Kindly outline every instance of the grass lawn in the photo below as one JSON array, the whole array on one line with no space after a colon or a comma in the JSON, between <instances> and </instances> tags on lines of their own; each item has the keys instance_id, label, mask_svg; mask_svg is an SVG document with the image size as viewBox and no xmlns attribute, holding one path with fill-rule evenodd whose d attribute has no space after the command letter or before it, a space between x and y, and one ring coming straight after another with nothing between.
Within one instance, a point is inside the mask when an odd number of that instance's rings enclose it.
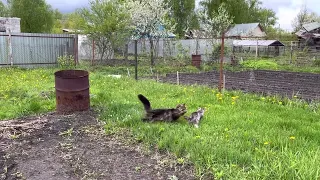
<instances>
[{"instance_id":1,"label":"grass lawn","mask_svg":"<svg viewBox=\"0 0 320 180\"><path fill-rule=\"evenodd\" d=\"M319 104L307 104L297 99L281 101L272 97L263 97L235 92L227 92L220 95L217 90L199 86L181 86L162 84L147 80L137 82L130 78L115 78L107 77L108 71L97 70L90 72L90 82L91 104L99 110L101 120L106 122L106 132L115 132L121 128L128 128L136 140L141 141L149 147L164 151L168 150L177 156L179 163L186 163L190 161L195 164L199 177L203 172L212 173L216 178L229 179L320 179L320 113ZM54 69L39 69L31 70L9 69L0 69L0 119L8 119L27 115L55 110ZM137 97L138 92L144 94L151 102L153 107L173 107L178 103L186 103L188 110L188 115L201 106L207 109L198 129L188 125L186 121L181 119L176 123L145 123L140 120L144 113L143 107Z\"/></svg>"}]
</instances>

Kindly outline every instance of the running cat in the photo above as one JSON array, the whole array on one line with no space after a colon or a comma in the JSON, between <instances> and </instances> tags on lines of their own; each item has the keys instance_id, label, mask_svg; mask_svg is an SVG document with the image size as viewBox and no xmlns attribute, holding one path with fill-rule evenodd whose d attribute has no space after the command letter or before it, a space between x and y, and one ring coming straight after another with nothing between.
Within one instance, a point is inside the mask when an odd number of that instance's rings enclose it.
<instances>
[{"instance_id":1,"label":"running cat","mask_svg":"<svg viewBox=\"0 0 320 180\"><path fill-rule=\"evenodd\" d=\"M177 108L156 109L152 109L149 101L146 97L141 94L139 94L138 97L144 106L146 113L145 117L141 120L153 122L154 121L165 121L170 122L175 121L185 114L187 111L185 104L179 104L175 107Z\"/></svg>"},{"instance_id":2,"label":"running cat","mask_svg":"<svg viewBox=\"0 0 320 180\"><path fill-rule=\"evenodd\" d=\"M197 129L199 126L200 121L204 115L205 110L202 108L198 108L198 110L197 111L192 113L189 117L185 116L185 119L187 119L191 125L192 123Z\"/></svg>"}]
</instances>

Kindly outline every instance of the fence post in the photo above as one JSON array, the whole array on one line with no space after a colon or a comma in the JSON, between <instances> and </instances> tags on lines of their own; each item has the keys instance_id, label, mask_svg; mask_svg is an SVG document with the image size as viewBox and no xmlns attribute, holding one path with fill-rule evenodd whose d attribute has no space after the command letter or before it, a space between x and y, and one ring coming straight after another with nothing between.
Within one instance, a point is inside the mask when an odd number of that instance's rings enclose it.
<instances>
[{"instance_id":1,"label":"fence post","mask_svg":"<svg viewBox=\"0 0 320 180\"><path fill-rule=\"evenodd\" d=\"M8 39L8 44L9 48L8 46L9 50L9 61L11 66L13 66L13 61L12 46L12 42L11 29L8 29L9 34Z\"/></svg>"},{"instance_id":2,"label":"fence post","mask_svg":"<svg viewBox=\"0 0 320 180\"><path fill-rule=\"evenodd\" d=\"M135 46L134 44L135 49L135 79L138 80L138 60L137 45L137 40L134 41L135 43L134 42Z\"/></svg>"},{"instance_id":3,"label":"fence post","mask_svg":"<svg viewBox=\"0 0 320 180\"><path fill-rule=\"evenodd\" d=\"M128 67L127 69L128 77L130 77L130 72Z\"/></svg>"},{"instance_id":4,"label":"fence post","mask_svg":"<svg viewBox=\"0 0 320 180\"><path fill-rule=\"evenodd\" d=\"M159 82L159 74L157 73L156 81Z\"/></svg>"},{"instance_id":5,"label":"fence post","mask_svg":"<svg viewBox=\"0 0 320 180\"><path fill-rule=\"evenodd\" d=\"M92 40L92 59L91 64L92 66L95 58L95 42L96 41Z\"/></svg>"},{"instance_id":6,"label":"fence post","mask_svg":"<svg viewBox=\"0 0 320 180\"><path fill-rule=\"evenodd\" d=\"M128 43L125 44L124 57L125 61L128 61L128 47L129 49Z\"/></svg>"},{"instance_id":7,"label":"fence post","mask_svg":"<svg viewBox=\"0 0 320 180\"><path fill-rule=\"evenodd\" d=\"M258 39L256 42L256 60L258 57Z\"/></svg>"},{"instance_id":8,"label":"fence post","mask_svg":"<svg viewBox=\"0 0 320 180\"><path fill-rule=\"evenodd\" d=\"M290 54L290 60L289 64L291 64L292 63L293 53L292 41L291 41Z\"/></svg>"},{"instance_id":9,"label":"fence post","mask_svg":"<svg viewBox=\"0 0 320 180\"><path fill-rule=\"evenodd\" d=\"M179 72L177 70L177 85L179 85Z\"/></svg>"},{"instance_id":10,"label":"fence post","mask_svg":"<svg viewBox=\"0 0 320 180\"><path fill-rule=\"evenodd\" d=\"M74 57L75 65L79 65L78 56L78 36L76 33L74 36Z\"/></svg>"},{"instance_id":11,"label":"fence post","mask_svg":"<svg viewBox=\"0 0 320 180\"><path fill-rule=\"evenodd\" d=\"M223 73L223 93L225 90L225 83L226 81L225 77L225 73Z\"/></svg>"}]
</instances>

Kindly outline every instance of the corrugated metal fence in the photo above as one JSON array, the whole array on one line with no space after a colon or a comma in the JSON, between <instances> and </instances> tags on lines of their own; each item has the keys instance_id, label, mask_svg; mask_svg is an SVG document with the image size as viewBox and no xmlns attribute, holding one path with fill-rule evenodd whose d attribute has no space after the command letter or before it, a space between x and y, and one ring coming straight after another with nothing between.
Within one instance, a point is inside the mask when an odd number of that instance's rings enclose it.
<instances>
[{"instance_id":1,"label":"corrugated metal fence","mask_svg":"<svg viewBox=\"0 0 320 180\"><path fill-rule=\"evenodd\" d=\"M65 55L72 55L75 57L75 61L77 61L78 47L78 40L77 35L61 34L53 34L31 33L0 33L0 66L10 66L31 67L35 67L53 65L57 64L57 57Z\"/></svg>"}]
</instances>

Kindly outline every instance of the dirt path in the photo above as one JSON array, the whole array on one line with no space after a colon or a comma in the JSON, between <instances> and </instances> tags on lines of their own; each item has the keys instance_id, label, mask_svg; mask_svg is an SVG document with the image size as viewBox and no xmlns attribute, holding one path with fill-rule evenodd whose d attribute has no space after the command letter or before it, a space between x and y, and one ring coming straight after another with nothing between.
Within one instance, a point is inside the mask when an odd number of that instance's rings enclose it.
<instances>
[{"instance_id":1,"label":"dirt path","mask_svg":"<svg viewBox=\"0 0 320 180\"><path fill-rule=\"evenodd\" d=\"M183 179L183 180L194 179L193 167L186 165L179 165L172 159L165 155L155 154L148 155L142 151L140 144L128 145L114 136L108 136L104 134L102 127L97 121L91 113L78 113L71 115L59 115L52 113L42 116L6 121L0 121L0 180L26 179L35 180L62 180L66 179L70 180L85 179L122 180L127 180Z\"/></svg>"}]
</instances>

